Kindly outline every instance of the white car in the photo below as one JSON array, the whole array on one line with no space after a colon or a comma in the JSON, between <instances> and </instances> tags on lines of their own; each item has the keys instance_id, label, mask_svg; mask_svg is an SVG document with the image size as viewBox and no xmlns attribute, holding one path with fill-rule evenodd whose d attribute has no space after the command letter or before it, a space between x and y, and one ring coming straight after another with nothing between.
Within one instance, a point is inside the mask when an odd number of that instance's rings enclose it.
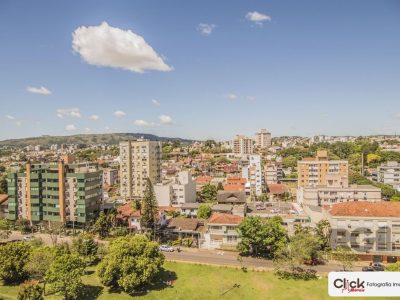
<instances>
[{"instance_id":1,"label":"white car","mask_svg":"<svg viewBox=\"0 0 400 300\"><path fill-rule=\"evenodd\" d=\"M23 241L30 241L34 238L31 236L24 236L23 239Z\"/></svg>"},{"instance_id":2,"label":"white car","mask_svg":"<svg viewBox=\"0 0 400 300\"><path fill-rule=\"evenodd\" d=\"M167 245L162 245L159 247L160 251L167 252L174 252L174 248L171 247Z\"/></svg>"}]
</instances>

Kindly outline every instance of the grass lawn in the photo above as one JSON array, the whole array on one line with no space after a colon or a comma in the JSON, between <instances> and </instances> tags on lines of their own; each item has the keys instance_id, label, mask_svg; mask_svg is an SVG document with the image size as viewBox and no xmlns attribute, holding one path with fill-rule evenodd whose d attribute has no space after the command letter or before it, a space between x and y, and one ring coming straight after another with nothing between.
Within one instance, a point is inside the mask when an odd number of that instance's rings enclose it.
<instances>
[{"instance_id":1,"label":"grass lawn","mask_svg":"<svg viewBox=\"0 0 400 300\"><path fill-rule=\"evenodd\" d=\"M319 280L307 281L286 280L277 278L272 272L256 272L250 271L246 273L240 270L226 267L215 267L203 265L198 265L182 263L166 262L165 269L173 274L176 278L172 287L166 287L160 280L150 292L140 295L135 296L134 299L186 299L227 299L231 300L238 299L242 300L251 299L328 299L327 290L327 279L325 278ZM103 287L94 271L96 267L88 268L90 274L83 277L83 281L90 295L86 299L98 299L102 300L109 299L115 300L132 299L132 297L122 292L110 292L107 288ZM18 287L12 287L0 286L0 299L15 299L18 292ZM61 299L58 297L54 296L50 296L45 299ZM167 272L164 272L164 281L168 278ZM236 283L241 286L233 288Z\"/></svg>"}]
</instances>

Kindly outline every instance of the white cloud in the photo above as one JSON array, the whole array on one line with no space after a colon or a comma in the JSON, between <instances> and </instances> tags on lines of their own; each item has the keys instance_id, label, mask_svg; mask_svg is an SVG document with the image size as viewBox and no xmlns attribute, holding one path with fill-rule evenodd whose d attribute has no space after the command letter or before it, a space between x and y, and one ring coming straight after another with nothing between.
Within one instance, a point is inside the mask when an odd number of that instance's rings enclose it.
<instances>
[{"instance_id":1,"label":"white cloud","mask_svg":"<svg viewBox=\"0 0 400 300\"><path fill-rule=\"evenodd\" d=\"M136 126L143 127L154 127L158 125L159 124L157 124L153 122L148 122L144 120L135 120L134 123Z\"/></svg>"},{"instance_id":2,"label":"white cloud","mask_svg":"<svg viewBox=\"0 0 400 300\"><path fill-rule=\"evenodd\" d=\"M64 109L57 109L57 117L62 118L67 117L71 117L80 118L81 116L80 109L76 108L68 108Z\"/></svg>"},{"instance_id":3,"label":"white cloud","mask_svg":"<svg viewBox=\"0 0 400 300\"><path fill-rule=\"evenodd\" d=\"M73 37L72 46L75 52L80 54L83 60L89 64L93 65L120 68L134 72L142 73L146 70L171 71L172 67L168 66L160 55L145 41L143 37L131 31L109 26L105 21L98 26L82 26L77 28L72 35Z\"/></svg>"},{"instance_id":4,"label":"white cloud","mask_svg":"<svg viewBox=\"0 0 400 300\"><path fill-rule=\"evenodd\" d=\"M159 101L155 99L153 99L151 100L154 105L156 106L160 106L161 105Z\"/></svg>"},{"instance_id":5,"label":"white cloud","mask_svg":"<svg viewBox=\"0 0 400 300\"><path fill-rule=\"evenodd\" d=\"M52 92L46 88L42 86L40 87L34 87L28 86L26 89L28 92L36 94L46 95L50 95Z\"/></svg>"},{"instance_id":6,"label":"white cloud","mask_svg":"<svg viewBox=\"0 0 400 300\"><path fill-rule=\"evenodd\" d=\"M85 132L90 132L92 130L89 128L85 128Z\"/></svg>"},{"instance_id":7,"label":"white cloud","mask_svg":"<svg viewBox=\"0 0 400 300\"><path fill-rule=\"evenodd\" d=\"M22 124L22 122L21 121L17 121L15 122L16 126L21 126Z\"/></svg>"},{"instance_id":8,"label":"white cloud","mask_svg":"<svg viewBox=\"0 0 400 300\"><path fill-rule=\"evenodd\" d=\"M264 21L271 21L272 19L271 17L265 14L257 12L258 11L254 11L252 12L248 12L246 15L246 19L260 26L262 26Z\"/></svg>"},{"instance_id":9,"label":"white cloud","mask_svg":"<svg viewBox=\"0 0 400 300\"><path fill-rule=\"evenodd\" d=\"M234 100L237 99L237 95L233 93L228 93L230 94L226 94L224 97L230 100Z\"/></svg>"},{"instance_id":10,"label":"white cloud","mask_svg":"<svg viewBox=\"0 0 400 300\"><path fill-rule=\"evenodd\" d=\"M107 131L111 129L109 128L111 127L107 126L103 128Z\"/></svg>"},{"instance_id":11,"label":"white cloud","mask_svg":"<svg viewBox=\"0 0 400 300\"><path fill-rule=\"evenodd\" d=\"M211 24L201 23L197 26L197 30L203 35L207 36L211 34L216 27L216 25L215 24Z\"/></svg>"},{"instance_id":12,"label":"white cloud","mask_svg":"<svg viewBox=\"0 0 400 300\"><path fill-rule=\"evenodd\" d=\"M166 115L161 115L159 118L161 124L164 125L169 125L173 124L173 120L170 116Z\"/></svg>"},{"instance_id":13,"label":"white cloud","mask_svg":"<svg viewBox=\"0 0 400 300\"><path fill-rule=\"evenodd\" d=\"M13 116L9 115L5 115L6 118L10 120L14 120L16 118Z\"/></svg>"},{"instance_id":14,"label":"white cloud","mask_svg":"<svg viewBox=\"0 0 400 300\"><path fill-rule=\"evenodd\" d=\"M118 110L113 113L115 117L120 118L121 118L127 115L126 114L124 111Z\"/></svg>"},{"instance_id":15,"label":"white cloud","mask_svg":"<svg viewBox=\"0 0 400 300\"><path fill-rule=\"evenodd\" d=\"M66 125L65 130L68 131L73 131L77 129L75 125L71 124L70 125Z\"/></svg>"},{"instance_id":16,"label":"white cloud","mask_svg":"<svg viewBox=\"0 0 400 300\"><path fill-rule=\"evenodd\" d=\"M100 117L97 115L92 115L88 118L91 120L94 120L95 121L99 119Z\"/></svg>"}]
</instances>

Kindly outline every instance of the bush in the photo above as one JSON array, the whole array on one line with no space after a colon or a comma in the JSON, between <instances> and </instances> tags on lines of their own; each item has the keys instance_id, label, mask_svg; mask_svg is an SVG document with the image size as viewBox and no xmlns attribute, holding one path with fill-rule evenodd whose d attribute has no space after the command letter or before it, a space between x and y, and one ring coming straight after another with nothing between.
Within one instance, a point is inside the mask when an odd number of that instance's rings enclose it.
<instances>
[{"instance_id":1,"label":"bush","mask_svg":"<svg viewBox=\"0 0 400 300\"><path fill-rule=\"evenodd\" d=\"M0 277L4 282L8 284L13 283L18 283L24 281L28 276L28 272L24 269L29 259L31 251L31 247L29 244L22 242L15 242L0 246Z\"/></svg>"},{"instance_id":2,"label":"bush","mask_svg":"<svg viewBox=\"0 0 400 300\"><path fill-rule=\"evenodd\" d=\"M21 285L18 294L17 299L20 300L40 300L44 299L43 292L43 288L39 285L37 281L27 281Z\"/></svg>"},{"instance_id":3,"label":"bush","mask_svg":"<svg viewBox=\"0 0 400 300\"><path fill-rule=\"evenodd\" d=\"M386 266L385 271L394 272L400 272L400 262L395 262L397 263L390 264Z\"/></svg>"},{"instance_id":4,"label":"bush","mask_svg":"<svg viewBox=\"0 0 400 300\"><path fill-rule=\"evenodd\" d=\"M312 269L304 269L300 267L297 267L290 271L286 270L279 270L274 273L280 278L283 279L306 280L312 280L317 279L317 271Z\"/></svg>"}]
</instances>

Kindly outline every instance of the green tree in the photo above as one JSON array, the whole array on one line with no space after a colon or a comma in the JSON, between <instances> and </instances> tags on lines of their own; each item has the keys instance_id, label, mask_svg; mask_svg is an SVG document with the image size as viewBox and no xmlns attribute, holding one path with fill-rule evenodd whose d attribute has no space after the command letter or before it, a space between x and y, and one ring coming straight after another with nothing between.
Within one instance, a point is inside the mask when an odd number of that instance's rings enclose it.
<instances>
[{"instance_id":1,"label":"green tree","mask_svg":"<svg viewBox=\"0 0 400 300\"><path fill-rule=\"evenodd\" d=\"M330 250L330 240L331 228L330 224L328 220L325 219L318 222L314 230L316 236L319 242L321 251L325 251Z\"/></svg>"},{"instance_id":2,"label":"green tree","mask_svg":"<svg viewBox=\"0 0 400 300\"><path fill-rule=\"evenodd\" d=\"M222 182L219 182L217 187L217 191L224 190L224 188Z\"/></svg>"},{"instance_id":3,"label":"green tree","mask_svg":"<svg viewBox=\"0 0 400 300\"><path fill-rule=\"evenodd\" d=\"M73 239L73 241L71 251L71 252L76 254L82 257L86 263L91 264L96 260L96 256L98 248L98 244L95 241L92 235L88 234L82 234Z\"/></svg>"},{"instance_id":4,"label":"green tree","mask_svg":"<svg viewBox=\"0 0 400 300\"><path fill-rule=\"evenodd\" d=\"M201 199L205 202L215 202L216 200L217 192L217 188L213 185L210 184L206 184L202 187L200 195Z\"/></svg>"},{"instance_id":5,"label":"green tree","mask_svg":"<svg viewBox=\"0 0 400 300\"><path fill-rule=\"evenodd\" d=\"M98 234L99 238L102 239L103 239L108 236L110 231L111 225L109 220L104 212L100 212L99 216L94 224L92 229L93 233Z\"/></svg>"},{"instance_id":6,"label":"green tree","mask_svg":"<svg viewBox=\"0 0 400 300\"><path fill-rule=\"evenodd\" d=\"M43 280L46 273L49 268L54 260L56 253L53 249L47 246L42 246L40 247L33 248L30 254L28 261L25 266L25 270L29 273L31 278L36 279L40 281Z\"/></svg>"},{"instance_id":7,"label":"green tree","mask_svg":"<svg viewBox=\"0 0 400 300\"><path fill-rule=\"evenodd\" d=\"M253 255L257 256L261 255L265 255L272 258L277 253L283 249L288 240L286 229L282 225L282 219L277 216L267 220L263 220L259 215L254 217L247 217L239 224L238 229L241 239L241 241L238 245L238 249L241 253Z\"/></svg>"},{"instance_id":8,"label":"green tree","mask_svg":"<svg viewBox=\"0 0 400 300\"><path fill-rule=\"evenodd\" d=\"M108 254L103 258L98 267L97 273L101 281L105 286L123 289L126 292L131 294L141 287L152 282L155 277L160 271L164 261L164 255L159 251L158 243L149 241L144 235L136 235L132 236L120 237L114 240L110 244Z\"/></svg>"},{"instance_id":9,"label":"green tree","mask_svg":"<svg viewBox=\"0 0 400 300\"><path fill-rule=\"evenodd\" d=\"M29 244L22 242L16 242L14 243L10 243L0 246L0 278L7 284L17 283L21 282L28 277L28 272L24 269L27 263L31 252L31 247Z\"/></svg>"},{"instance_id":10,"label":"green tree","mask_svg":"<svg viewBox=\"0 0 400 300\"><path fill-rule=\"evenodd\" d=\"M332 252L332 256L334 260L339 261L342 266L344 271L351 270L354 264L358 259L358 257L357 253L353 252L349 247L343 246L339 246Z\"/></svg>"},{"instance_id":11,"label":"green tree","mask_svg":"<svg viewBox=\"0 0 400 300\"><path fill-rule=\"evenodd\" d=\"M7 181L5 176L1 177L0 178L0 194L7 194L8 192Z\"/></svg>"},{"instance_id":12,"label":"green tree","mask_svg":"<svg viewBox=\"0 0 400 300\"><path fill-rule=\"evenodd\" d=\"M43 297L44 292L43 288L39 285L37 281L28 281L23 283L20 287L17 298L19 300L40 300L44 299L44 295Z\"/></svg>"},{"instance_id":13,"label":"green tree","mask_svg":"<svg viewBox=\"0 0 400 300\"><path fill-rule=\"evenodd\" d=\"M11 235L10 224L8 220L6 219L0 219L0 239L6 239Z\"/></svg>"},{"instance_id":14,"label":"green tree","mask_svg":"<svg viewBox=\"0 0 400 300\"><path fill-rule=\"evenodd\" d=\"M210 206L206 204L202 204L198 207L197 214L197 218L200 219L208 219L211 215L211 213L212 211Z\"/></svg>"},{"instance_id":15,"label":"green tree","mask_svg":"<svg viewBox=\"0 0 400 300\"><path fill-rule=\"evenodd\" d=\"M77 255L73 254L65 254L55 258L49 269L46 273L45 279L47 283L51 285L53 291L62 295L65 300L72 299L77 299L81 290L83 286L81 276L84 275L85 264Z\"/></svg>"},{"instance_id":16,"label":"green tree","mask_svg":"<svg viewBox=\"0 0 400 300\"><path fill-rule=\"evenodd\" d=\"M146 181L146 186L142 203L142 214L141 221L144 227L149 228L153 228L156 221L157 207L157 202L151 180L148 177Z\"/></svg>"},{"instance_id":17,"label":"green tree","mask_svg":"<svg viewBox=\"0 0 400 300\"><path fill-rule=\"evenodd\" d=\"M282 163L285 168L289 168L289 167L293 168L297 167L297 163L298 159L294 156L293 155L289 155L289 156L283 158Z\"/></svg>"}]
</instances>

